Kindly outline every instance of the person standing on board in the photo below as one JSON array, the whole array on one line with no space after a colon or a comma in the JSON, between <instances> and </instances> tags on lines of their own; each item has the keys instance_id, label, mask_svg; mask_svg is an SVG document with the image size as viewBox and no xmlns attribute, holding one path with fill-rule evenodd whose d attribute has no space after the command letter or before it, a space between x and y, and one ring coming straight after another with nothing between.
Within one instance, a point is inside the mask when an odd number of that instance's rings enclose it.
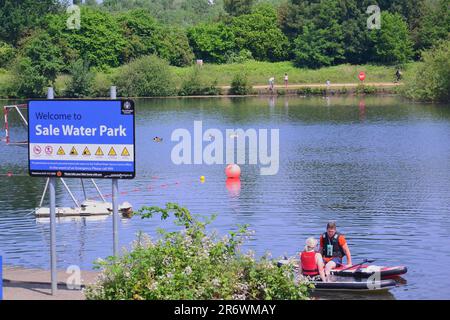
<instances>
[{"instance_id":1,"label":"person standing on board","mask_svg":"<svg viewBox=\"0 0 450 320\"><path fill-rule=\"evenodd\" d=\"M285 87L287 90L288 86L288 79L289 81L288 75L289 74L285 73L284 78Z\"/></svg>"},{"instance_id":2,"label":"person standing on board","mask_svg":"<svg viewBox=\"0 0 450 320\"><path fill-rule=\"evenodd\" d=\"M318 252L316 252L318 242L315 238L311 237L306 240L306 245L303 252L301 252L300 256L299 273L305 276L314 277L319 275L322 281L325 282L327 281L326 276L324 270L324 265L322 255Z\"/></svg>"},{"instance_id":3,"label":"person standing on board","mask_svg":"<svg viewBox=\"0 0 450 320\"><path fill-rule=\"evenodd\" d=\"M347 267L350 267L352 265L352 261L351 254L344 235L337 232L336 222L330 221L327 225L327 231L321 236L320 241L320 248L319 250L322 254L325 265L325 273L327 277L330 275L330 271L335 268L343 265L343 257L346 256L347 258Z\"/></svg>"}]
</instances>

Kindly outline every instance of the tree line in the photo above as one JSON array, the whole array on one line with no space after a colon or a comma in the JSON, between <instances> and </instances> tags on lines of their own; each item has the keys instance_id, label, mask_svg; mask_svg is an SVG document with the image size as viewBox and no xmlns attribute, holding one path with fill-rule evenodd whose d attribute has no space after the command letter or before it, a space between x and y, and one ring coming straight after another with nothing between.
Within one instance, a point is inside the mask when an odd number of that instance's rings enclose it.
<instances>
[{"instance_id":1,"label":"tree line","mask_svg":"<svg viewBox=\"0 0 450 320\"><path fill-rule=\"evenodd\" d=\"M316 68L344 63L360 64L371 63L398 65L420 58L422 50L430 48L443 39L448 39L450 24L448 0L287 0L283 1L231 0L105 0L100 5L95 1L87 1L81 7L81 23L79 29L67 28L67 22L72 16L66 12L67 4L57 0L0 0L0 68L7 68L19 75L25 75L43 84L54 82L59 73L69 72L74 62L81 59L90 68L105 70L126 64L142 56L155 55L166 60L173 66L190 66L197 58L212 63L230 63L253 59L261 61L293 61L297 67ZM367 29L367 7L376 3L381 8L381 28L372 30ZM30 88L20 88L22 92L34 91Z\"/></svg>"}]
</instances>

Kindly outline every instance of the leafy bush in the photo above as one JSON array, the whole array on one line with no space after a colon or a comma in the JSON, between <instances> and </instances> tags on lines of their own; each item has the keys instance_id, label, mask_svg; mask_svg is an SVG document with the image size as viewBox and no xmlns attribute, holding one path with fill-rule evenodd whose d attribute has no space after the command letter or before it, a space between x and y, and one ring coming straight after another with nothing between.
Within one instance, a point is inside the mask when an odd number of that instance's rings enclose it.
<instances>
[{"instance_id":1,"label":"leafy bush","mask_svg":"<svg viewBox=\"0 0 450 320\"><path fill-rule=\"evenodd\" d=\"M185 229L171 233L160 229L161 239L154 241L147 235L141 233L135 241L131 252L127 252L120 258L112 258L99 262L99 267L103 268L100 280L94 285L87 288L85 296L89 299L114 300L124 299L149 300L246 299L250 300L287 299L306 299L308 286L306 282L295 282L294 265L287 265L279 268L276 262L269 259L267 255L257 261L250 252L243 254L239 249L243 242L250 234L246 226L240 226L238 231L234 231L221 238L215 232L206 232L206 227L213 220L209 219L202 221L196 218L185 208L169 203L165 208L145 207L138 212L144 218L150 218L157 214L161 214L162 219L167 219L172 211L176 218L175 223Z\"/></svg>"},{"instance_id":2,"label":"leafy bush","mask_svg":"<svg viewBox=\"0 0 450 320\"><path fill-rule=\"evenodd\" d=\"M15 54L15 52L14 48L10 45L2 41L0 41L0 68L2 68L6 67L13 58Z\"/></svg>"},{"instance_id":3,"label":"leafy bush","mask_svg":"<svg viewBox=\"0 0 450 320\"><path fill-rule=\"evenodd\" d=\"M404 94L409 97L416 100L433 101L450 101L450 41L443 41L432 49L422 53L423 61L419 66L414 76L406 81L406 87L404 90Z\"/></svg>"},{"instance_id":4,"label":"leafy bush","mask_svg":"<svg viewBox=\"0 0 450 320\"><path fill-rule=\"evenodd\" d=\"M207 95L220 95L220 88L217 87L217 80L215 80L210 84L205 84L201 77L201 67L197 66L194 66L191 72L183 82L179 91L179 95L182 96Z\"/></svg>"},{"instance_id":5,"label":"leafy bush","mask_svg":"<svg viewBox=\"0 0 450 320\"><path fill-rule=\"evenodd\" d=\"M94 76L92 84L91 95L94 97L109 97L110 93L110 87L115 84L114 83L113 81L114 75L109 74L102 72L97 72Z\"/></svg>"},{"instance_id":6,"label":"leafy bush","mask_svg":"<svg viewBox=\"0 0 450 320\"><path fill-rule=\"evenodd\" d=\"M227 64L240 63L245 63L245 62L253 59L252 53L248 50L244 49L236 53L237 52L232 52L226 55L226 62Z\"/></svg>"},{"instance_id":7,"label":"leafy bush","mask_svg":"<svg viewBox=\"0 0 450 320\"><path fill-rule=\"evenodd\" d=\"M248 78L246 74L240 72L235 75L231 83L230 94L237 95L247 95L251 93L252 91L252 87L249 83Z\"/></svg>"},{"instance_id":8,"label":"leafy bush","mask_svg":"<svg viewBox=\"0 0 450 320\"><path fill-rule=\"evenodd\" d=\"M304 87L306 88L301 88L297 90L297 94L300 95L324 95L328 92L327 91L325 88L315 87L314 88L310 87Z\"/></svg>"},{"instance_id":9,"label":"leafy bush","mask_svg":"<svg viewBox=\"0 0 450 320\"><path fill-rule=\"evenodd\" d=\"M372 94L377 93L377 88L373 86L369 86L362 84L360 84L356 87L355 92L355 93L360 94Z\"/></svg>"},{"instance_id":10,"label":"leafy bush","mask_svg":"<svg viewBox=\"0 0 450 320\"><path fill-rule=\"evenodd\" d=\"M43 75L39 69L33 62L29 57L19 57L14 61L12 69L13 81L11 88L11 94L9 95L22 98L30 98L41 97L45 96L45 91L46 87L50 86L50 81Z\"/></svg>"},{"instance_id":11,"label":"leafy bush","mask_svg":"<svg viewBox=\"0 0 450 320\"><path fill-rule=\"evenodd\" d=\"M89 68L89 64L81 59L79 59L71 65L70 69L70 73L71 77L67 84L65 95L69 97L78 98L89 96L91 92L94 75Z\"/></svg>"},{"instance_id":12,"label":"leafy bush","mask_svg":"<svg viewBox=\"0 0 450 320\"><path fill-rule=\"evenodd\" d=\"M171 71L167 62L154 55L139 58L125 66L121 67L116 78L116 84L118 88L119 95L133 97L156 96L169 96L174 94L175 90Z\"/></svg>"}]
</instances>

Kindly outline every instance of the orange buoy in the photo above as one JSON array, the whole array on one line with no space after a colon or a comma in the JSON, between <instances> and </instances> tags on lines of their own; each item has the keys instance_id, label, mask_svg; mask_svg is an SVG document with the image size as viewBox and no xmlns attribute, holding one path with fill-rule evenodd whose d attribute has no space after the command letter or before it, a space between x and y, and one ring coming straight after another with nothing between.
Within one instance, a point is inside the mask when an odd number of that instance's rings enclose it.
<instances>
[{"instance_id":1,"label":"orange buoy","mask_svg":"<svg viewBox=\"0 0 450 320\"><path fill-rule=\"evenodd\" d=\"M227 166L225 170L225 175L226 173L227 178L232 179L239 179L241 174L241 170L239 166L235 164L231 164Z\"/></svg>"}]
</instances>

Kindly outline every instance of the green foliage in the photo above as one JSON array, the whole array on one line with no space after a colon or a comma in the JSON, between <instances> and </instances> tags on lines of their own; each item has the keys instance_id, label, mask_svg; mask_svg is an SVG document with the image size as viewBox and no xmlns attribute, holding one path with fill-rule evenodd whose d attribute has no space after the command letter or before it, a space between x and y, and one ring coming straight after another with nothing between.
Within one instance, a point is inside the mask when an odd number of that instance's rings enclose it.
<instances>
[{"instance_id":1,"label":"green foliage","mask_svg":"<svg viewBox=\"0 0 450 320\"><path fill-rule=\"evenodd\" d=\"M333 41L329 30L317 28L314 24L310 24L303 27L303 32L294 42L294 64L299 67L320 68L320 67L333 65L337 61L343 59L344 49L342 43L340 43Z\"/></svg>"},{"instance_id":2,"label":"green foliage","mask_svg":"<svg viewBox=\"0 0 450 320\"><path fill-rule=\"evenodd\" d=\"M177 0L104 0L100 8L115 12L120 12L137 9L142 9L153 15L157 20L167 25L178 26L191 26L201 22L211 22L224 13L222 0L215 0L212 5L208 0L185 0L181 1Z\"/></svg>"},{"instance_id":3,"label":"green foliage","mask_svg":"<svg viewBox=\"0 0 450 320\"><path fill-rule=\"evenodd\" d=\"M355 92L357 94L373 94L377 93L377 88L372 86L369 86L364 84L360 84L356 87Z\"/></svg>"},{"instance_id":4,"label":"green foliage","mask_svg":"<svg viewBox=\"0 0 450 320\"><path fill-rule=\"evenodd\" d=\"M442 42L431 49L422 54L423 59L423 63L420 64L414 76L409 79L406 84L405 93L408 97L418 100L433 101L439 101L446 102L450 101L450 41L448 40Z\"/></svg>"},{"instance_id":5,"label":"green foliage","mask_svg":"<svg viewBox=\"0 0 450 320\"><path fill-rule=\"evenodd\" d=\"M253 58L252 53L248 50L244 49L238 52L239 53L233 52L231 53L226 56L226 63L228 64L239 63L243 63L249 60L252 60Z\"/></svg>"},{"instance_id":6,"label":"green foliage","mask_svg":"<svg viewBox=\"0 0 450 320\"><path fill-rule=\"evenodd\" d=\"M240 51L244 49L250 51L256 60L269 61L279 61L288 58L289 45L287 37L282 32L277 23L276 10L270 6L260 7L254 13L242 15L233 19L230 25L234 33L236 51Z\"/></svg>"},{"instance_id":7,"label":"green foliage","mask_svg":"<svg viewBox=\"0 0 450 320\"><path fill-rule=\"evenodd\" d=\"M209 62L214 62L223 63L228 61L227 57L233 57L241 55L243 50L251 52L253 58L258 60L279 61L287 58L289 54L289 44L287 39L277 25L277 18L275 9L271 6L258 6L253 13L243 14L228 21L212 24L201 24L189 29L188 34L189 39L197 58L201 58Z\"/></svg>"},{"instance_id":8,"label":"green foliage","mask_svg":"<svg viewBox=\"0 0 450 320\"><path fill-rule=\"evenodd\" d=\"M345 52L344 37L342 26L339 20L340 14L338 4L335 0L327 0L321 2L315 6L314 16L311 20L303 25L301 32L294 42L294 63L298 66L304 66L312 68L318 68L324 66L329 66L343 61Z\"/></svg>"},{"instance_id":9,"label":"green foliage","mask_svg":"<svg viewBox=\"0 0 450 320\"><path fill-rule=\"evenodd\" d=\"M37 31L35 34L25 39L21 45L21 54L24 56L29 58L37 72L46 79L48 80L48 84L53 84L58 74L63 69L63 64L62 53L59 47L54 43L49 35L45 32Z\"/></svg>"},{"instance_id":10,"label":"green foliage","mask_svg":"<svg viewBox=\"0 0 450 320\"><path fill-rule=\"evenodd\" d=\"M232 16L237 16L250 13L252 9L253 4L255 3L255 0L224 0L224 8L227 13Z\"/></svg>"},{"instance_id":11,"label":"green foliage","mask_svg":"<svg viewBox=\"0 0 450 320\"><path fill-rule=\"evenodd\" d=\"M125 49L124 58L127 62L135 58L145 55L155 54L164 59L168 60L171 65L180 66L185 66L191 64L193 60L193 53L186 34L182 29L160 25L149 13L144 10L133 10L117 16L117 19L121 24L124 35L127 40L127 44Z\"/></svg>"},{"instance_id":12,"label":"green foliage","mask_svg":"<svg viewBox=\"0 0 450 320\"><path fill-rule=\"evenodd\" d=\"M49 80L44 76L42 74L37 66L33 62L29 57L19 57L14 61L12 70L13 78L13 84L12 84L10 96L18 97L23 98L30 98L43 97L45 94L45 89L50 85Z\"/></svg>"},{"instance_id":13,"label":"green foliage","mask_svg":"<svg viewBox=\"0 0 450 320\"><path fill-rule=\"evenodd\" d=\"M94 74L90 71L89 64L81 59L79 59L73 63L70 68L70 73L71 77L67 85L65 93L66 97L78 98L88 97L91 93L91 89L94 78Z\"/></svg>"},{"instance_id":14,"label":"green foliage","mask_svg":"<svg viewBox=\"0 0 450 320\"><path fill-rule=\"evenodd\" d=\"M6 67L13 58L15 54L15 49L10 45L2 41L0 41L0 68L2 68Z\"/></svg>"},{"instance_id":15,"label":"green foliage","mask_svg":"<svg viewBox=\"0 0 450 320\"><path fill-rule=\"evenodd\" d=\"M445 39L449 39L450 27L450 13L448 0L439 0L435 1L426 1L423 6L423 18L419 21L417 41L417 47L420 49L425 49L430 48L441 40Z\"/></svg>"},{"instance_id":16,"label":"green foliage","mask_svg":"<svg viewBox=\"0 0 450 320\"><path fill-rule=\"evenodd\" d=\"M1 25L0 30L0 39L14 46L18 43L20 39L36 28L41 25L48 13L57 13L61 8L61 3L56 0L42 0L38 1L34 0L2 0L0 3L0 21Z\"/></svg>"},{"instance_id":17,"label":"green foliage","mask_svg":"<svg viewBox=\"0 0 450 320\"><path fill-rule=\"evenodd\" d=\"M251 234L248 230L248 226L239 226L238 231L233 231L221 238L215 233L207 233L206 228L213 219L201 220L190 213L187 209L176 204L168 203L165 208L145 207L138 212L144 218L151 218L157 214L166 220L172 212L175 217L175 224L183 228L179 231L169 232L160 229L160 239L154 241L147 235L140 233L131 250L118 259L112 258L98 263L103 270L100 279L96 284L87 288L86 295L87 299L114 300L187 300L240 299L245 300L294 299L307 299L309 284L305 282L296 283L294 272L294 265L287 265L279 268L275 261L270 260L267 255L258 260L254 258L252 253L241 253L240 248L247 237Z\"/></svg>"},{"instance_id":18,"label":"green foliage","mask_svg":"<svg viewBox=\"0 0 450 320\"><path fill-rule=\"evenodd\" d=\"M413 44L410 38L407 24L399 14L393 14L386 12L382 12L382 24L380 29L375 29L371 31L369 36L372 42L373 48L373 56L375 61L387 64L403 64L409 61L413 55Z\"/></svg>"},{"instance_id":19,"label":"green foliage","mask_svg":"<svg viewBox=\"0 0 450 320\"><path fill-rule=\"evenodd\" d=\"M112 74L105 73L101 72L97 72L94 76L92 84L91 93L92 97L109 97L110 87L114 85L114 80L115 76Z\"/></svg>"},{"instance_id":20,"label":"green foliage","mask_svg":"<svg viewBox=\"0 0 450 320\"><path fill-rule=\"evenodd\" d=\"M120 25L112 15L93 9L82 6L81 11L82 22L80 30L75 30L68 29L66 23L68 16L64 14L56 15L52 15L47 18L47 23L48 31L53 38L60 43L60 47L69 47L65 52L65 60L67 64L79 57L83 57L89 62L91 66L103 69L110 67L118 67L125 59L125 50L127 47L127 42L122 33Z\"/></svg>"},{"instance_id":21,"label":"green foliage","mask_svg":"<svg viewBox=\"0 0 450 320\"><path fill-rule=\"evenodd\" d=\"M234 76L232 81L231 83L231 87L229 93L235 95L247 95L251 93L252 91L252 87L249 83L247 75L241 72L239 72Z\"/></svg>"},{"instance_id":22,"label":"green foliage","mask_svg":"<svg viewBox=\"0 0 450 320\"><path fill-rule=\"evenodd\" d=\"M179 95L182 96L208 95L220 95L220 90L217 86L217 80L214 80L210 85L202 81L201 75L202 69L198 66L194 66L190 74L186 78L183 82L179 91Z\"/></svg>"},{"instance_id":23,"label":"green foliage","mask_svg":"<svg viewBox=\"0 0 450 320\"><path fill-rule=\"evenodd\" d=\"M216 23L212 24L199 24L194 27L188 29L188 36L190 44L192 47L196 58L203 59L208 62L213 62L222 63L226 62L226 55L236 51L235 36L231 27L222 23Z\"/></svg>"},{"instance_id":24,"label":"green foliage","mask_svg":"<svg viewBox=\"0 0 450 320\"><path fill-rule=\"evenodd\" d=\"M194 59L194 55L189 43L186 32L182 29L174 28L162 27L160 29L155 42L156 47L158 56L169 61L171 65L178 66L188 66L192 64Z\"/></svg>"},{"instance_id":25,"label":"green foliage","mask_svg":"<svg viewBox=\"0 0 450 320\"><path fill-rule=\"evenodd\" d=\"M173 83L172 75L167 62L153 55L139 58L129 64L121 67L116 78L116 83L121 96L135 97L156 96L169 96L174 94L175 90Z\"/></svg>"}]
</instances>

